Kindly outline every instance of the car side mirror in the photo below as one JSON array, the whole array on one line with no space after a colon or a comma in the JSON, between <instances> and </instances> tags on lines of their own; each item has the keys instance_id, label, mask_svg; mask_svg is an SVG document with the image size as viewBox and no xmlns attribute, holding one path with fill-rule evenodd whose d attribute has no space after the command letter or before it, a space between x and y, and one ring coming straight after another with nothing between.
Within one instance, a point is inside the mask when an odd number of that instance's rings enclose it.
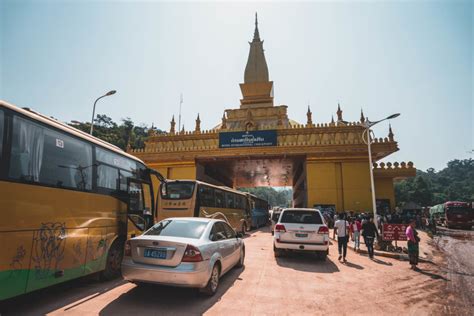
<instances>
[{"instance_id":1,"label":"car side mirror","mask_svg":"<svg viewBox=\"0 0 474 316\"><path fill-rule=\"evenodd\" d=\"M236 234L236 238L243 238L243 234L241 232L237 232Z\"/></svg>"}]
</instances>

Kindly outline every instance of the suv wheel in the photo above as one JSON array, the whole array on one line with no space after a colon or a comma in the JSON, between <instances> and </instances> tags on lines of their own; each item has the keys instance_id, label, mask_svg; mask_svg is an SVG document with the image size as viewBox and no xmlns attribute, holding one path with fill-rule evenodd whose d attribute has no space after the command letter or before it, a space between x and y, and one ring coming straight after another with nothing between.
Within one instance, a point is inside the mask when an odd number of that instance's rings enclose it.
<instances>
[{"instance_id":1,"label":"suv wheel","mask_svg":"<svg viewBox=\"0 0 474 316\"><path fill-rule=\"evenodd\" d=\"M273 250L274 252L274 257L281 257L282 255L282 250L277 248L274 246Z\"/></svg>"}]
</instances>

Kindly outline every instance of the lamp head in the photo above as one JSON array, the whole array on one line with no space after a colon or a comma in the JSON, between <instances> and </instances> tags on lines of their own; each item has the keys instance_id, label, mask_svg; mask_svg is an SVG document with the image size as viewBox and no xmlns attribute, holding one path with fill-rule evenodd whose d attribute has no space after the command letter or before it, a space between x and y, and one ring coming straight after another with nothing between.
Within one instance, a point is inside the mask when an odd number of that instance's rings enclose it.
<instances>
[{"instance_id":1,"label":"lamp head","mask_svg":"<svg viewBox=\"0 0 474 316\"><path fill-rule=\"evenodd\" d=\"M395 113L397 114L393 114L387 117L386 119L393 119L401 115L399 114L401 113Z\"/></svg>"},{"instance_id":2,"label":"lamp head","mask_svg":"<svg viewBox=\"0 0 474 316\"><path fill-rule=\"evenodd\" d=\"M108 92L104 95L106 96L109 96L115 94L116 92L116 90L112 90Z\"/></svg>"}]
</instances>

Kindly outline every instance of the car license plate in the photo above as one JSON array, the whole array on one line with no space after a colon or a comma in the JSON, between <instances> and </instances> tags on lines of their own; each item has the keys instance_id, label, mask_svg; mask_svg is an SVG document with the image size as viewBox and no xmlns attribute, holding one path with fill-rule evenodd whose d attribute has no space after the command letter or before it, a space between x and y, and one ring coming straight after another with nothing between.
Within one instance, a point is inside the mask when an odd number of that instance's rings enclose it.
<instances>
[{"instance_id":1,"label":"car license plate","mask_svg":"<svg viewBox=\"0 0 474 316\"><path fill-rule=\"evenodd\" d=\"M145 248L144 255L144 257L150 258L161 259L166 259L167 255L167 253L166 249L155 249Z\"/></svg>"},{"instance_id":2,"label":"car license plate","mask_svg":"<svg viewBox=\"0 0 474 316\"><path fill-rule=\"evenodd\" d=\"M298 233L296 233L295 236L298 237L302 238L307 237L308 237L308 234L304 233L306 234Z\"/></svg>"}]
</instances>

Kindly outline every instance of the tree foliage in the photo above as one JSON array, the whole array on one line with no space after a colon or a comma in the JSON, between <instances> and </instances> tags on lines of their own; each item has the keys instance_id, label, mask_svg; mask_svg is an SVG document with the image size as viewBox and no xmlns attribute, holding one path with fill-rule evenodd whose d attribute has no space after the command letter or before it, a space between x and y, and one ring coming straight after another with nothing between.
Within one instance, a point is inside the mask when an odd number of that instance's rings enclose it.
<instances>
[{"instance_id":1,"label":"tree foliage","mask_svg":"<svg viewBox=\"0 0 474 316\"><path fill-rule=\"evenodd\" d=\"M426 172L417 169L416 177L407 179L399 182L395 184L395 193L397 204L400 204L411 201L415 202L423 206L429 206L439 204L448 201L462 201L469 202L474 200L474 159L465 159L463 160L455 160L448 162L447 167L437 172L432 168L427 169Z\"/></svg>"},{"instance_id":2,"label":"tree foliage","mask_svg":"<svg viewBox=\"0 0 474 316\"><path fill-rule=\"evenodd\" d=\"M146 138L149 135L151 128L156 135L164 132L153 127L149 127L144 124L137 126L135 126L133 121L129 118L122 119L119 125L106 115L98 114L94 122L94 128L93 135L122 149L126 150L128 144L131 148L138 149L144 148ZM71 123L70 125L85 132L89 133L90 129L90 123L77 123L73 124Z\"/></svg>"},{"instance_id":3,"label":"tree foliage","mask_svg":"<svg viewBox=\"0 0 474 316\"><path fill-rule=\"evenodd\" d=\"M260 198L265 200L269 202L270 206L276 206L287 207L291 206L292 196L292 190L290 189L277 190L271 187L257 187L253 188L240 188L239 190L244 192L248 192L253 194Z\"/></svg>"}]
</instances>

